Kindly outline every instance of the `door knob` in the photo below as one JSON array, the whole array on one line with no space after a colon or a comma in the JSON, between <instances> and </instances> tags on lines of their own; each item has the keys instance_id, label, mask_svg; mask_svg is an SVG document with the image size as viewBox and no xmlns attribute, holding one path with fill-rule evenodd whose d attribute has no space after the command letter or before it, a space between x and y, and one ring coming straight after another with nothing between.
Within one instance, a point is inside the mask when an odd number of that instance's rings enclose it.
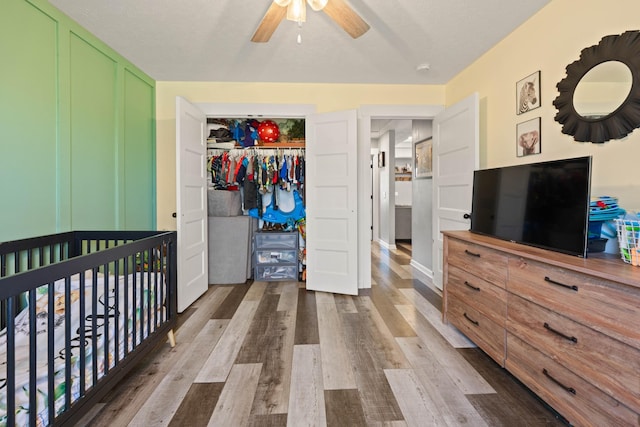
<instances>
[{"instance_id":1,"label":"door knob","mask_svg":"<svg viewBox=\"0 0 640 427\"><path fill-rule=\"evenodd\" d=\"M467 213L466 212L463 216L464 219L470 219L471 217L471 215Z\"/></svg>"},{"instance_id":2,"label":"door knob","mask_svg":"<svg viewBox=\"0 0 640 427\"><path fill-rule=\"evenodd\" d=\"M173 218L176 218L177 217L177 213L175 212L173 212L172 215Z\"/></svg>"}]
</instances>

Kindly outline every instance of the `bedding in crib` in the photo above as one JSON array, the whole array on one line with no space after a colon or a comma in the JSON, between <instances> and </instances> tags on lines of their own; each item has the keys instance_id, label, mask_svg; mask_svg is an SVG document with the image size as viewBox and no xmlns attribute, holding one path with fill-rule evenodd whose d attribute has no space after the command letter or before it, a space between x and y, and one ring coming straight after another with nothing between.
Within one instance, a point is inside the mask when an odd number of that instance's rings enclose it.
<instances>
[{"instance_id":1,"label":"bedding in crib","mask_svg":"<svg viewBox=\"0 0 640 427\"><path fill-rule=\"evenodd\" d=\"M30 352L29 311L26 307L15 317L15 390L7 390L7 329L0 332L0 425L6 425L6 405L8 393L16 393L16 425L27 425L29 418L29 394L35 392L37 404L37 425L49 425L48 397L49 391L48 364L48 343L49 329L53 327L54 386L55 414L61 414L65 409L65 391L70 388L72 402L94 386L96 381L101 378L160 325L162 318L165 314L163 300L166 294L159 289L165 283L160 273L137 272L123 276L107 276L86 274L83 285L78 274L70 279L62 279L55 282L53 325L49 325L49 285L36 288L36 390L29 390L29 358ZM81 347L85 351L84 392L81 387ZM69 382L67 383L66 358L70 359ZM65 346L70 343L68 352Z\"/></svg>"}]
</instances>

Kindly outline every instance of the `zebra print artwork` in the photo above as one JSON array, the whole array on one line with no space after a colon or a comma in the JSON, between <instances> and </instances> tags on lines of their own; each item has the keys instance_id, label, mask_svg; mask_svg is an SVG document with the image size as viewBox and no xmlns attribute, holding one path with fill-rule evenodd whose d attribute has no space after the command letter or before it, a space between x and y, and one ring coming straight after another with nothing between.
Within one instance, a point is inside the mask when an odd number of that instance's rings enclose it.
<instances>
[{"instance_id":1,"label":"zebra print artwork","mask_svg":"<svg viewBox=\"0 0 640 427\"><path fill-rule=\"evenodd\" d=\"M528 76L517 83L517 115L522 114L527 112L540 106L539 85L539 76L540 72L539 71Z\"/></svg>"}]
</instances>

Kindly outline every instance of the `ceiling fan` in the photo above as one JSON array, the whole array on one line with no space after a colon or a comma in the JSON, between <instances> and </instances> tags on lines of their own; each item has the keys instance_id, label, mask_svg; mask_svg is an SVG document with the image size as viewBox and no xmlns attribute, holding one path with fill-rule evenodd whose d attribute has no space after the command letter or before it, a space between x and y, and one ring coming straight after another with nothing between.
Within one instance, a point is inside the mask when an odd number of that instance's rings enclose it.
<instances>
[{"instance_id":1,"label":"ceiling fan","mask_svg":"<svg viewBox=\"0 0 640 427\"><path fill-rule=\"evenodd\" d=\"M305 0L273 0L273 1L255 32L251 40L252 42L263 43L268 41L280 23L285 17L300 24L306 20L306 2L315 11L323 11L350 35L354 38L358 38L369 30L369 25L343 0Z\"/></svg>"}]
</instances>

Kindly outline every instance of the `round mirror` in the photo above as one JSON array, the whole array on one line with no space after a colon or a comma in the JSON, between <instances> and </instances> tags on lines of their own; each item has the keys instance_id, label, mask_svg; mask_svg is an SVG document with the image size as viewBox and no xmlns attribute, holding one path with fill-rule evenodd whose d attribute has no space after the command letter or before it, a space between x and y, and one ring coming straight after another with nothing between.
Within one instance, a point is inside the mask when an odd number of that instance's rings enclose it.
<instances>
[{"instance_id":1,"label":"round mirror","mask_svg":"<svg viewBox=\"0 0 640 427\"><path fill-rule=\"evenodd\" d=\"M566 67L567 76L557 84L559 94L553 102L558 111L554 119L562 125L562 132L573 136L574 140L584 142L602 143L610 140L623 138L640 125L640 31L634 30L618 35L604 36L599 43L582 50L579 59Z\"/></svg>"},{"instance_id":2,"label":"round mirror","mask_svg":"<svg viewBox=\"0 0 640 427\"><path fill-rule=\"evenodd\" d=\"M573 98L574 108L579 115L587 119L597 119L605 117L617 110L627 98L630 92L632 84L632 76L631 71L628 66L621 62L617 61L608 61L594 67L585 74L576 86Z\"/></svg>"}]
</instances>

